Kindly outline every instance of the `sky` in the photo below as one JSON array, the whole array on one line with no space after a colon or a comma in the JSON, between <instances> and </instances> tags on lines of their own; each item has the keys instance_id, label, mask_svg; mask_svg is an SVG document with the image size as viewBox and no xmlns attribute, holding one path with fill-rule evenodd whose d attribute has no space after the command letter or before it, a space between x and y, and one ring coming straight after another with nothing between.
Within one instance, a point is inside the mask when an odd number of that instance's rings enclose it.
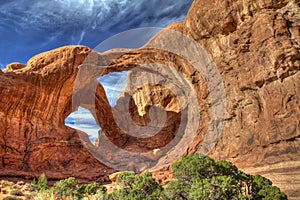
<instances>
[{"instance_id":1,"label":"sky","mask_svg":"<svg viewBox=\"0 0 300 200\"><path fill-rule=\"evenodd\" d=\"M79 107L77 111L73 112L65 119L65 123L66 125L82 131L88 134L89 138L93 142L95 138L98 138L98 132L101 128L97 123L95 119L89 110ZM102 77L98 78L98 80L103 86L106 92L107 96L109 102L112 107L115 106L117 100L120 95L124 90L126 87L126 82L128 74L128 72L124 71L126 72L113 72Z\"/></svg>"},{"instance_id":2,"label":"sky","mask_svg":"<svg viewBox=\"0 0 300 200\"><path fill-rule=\"evenodd\" d=\"M184 20L184 19L193 0L91 0L0 0L0 68L3 69L8 64L14 62L26 63L28 59L37 54L46 51L65 45L84 45L93 48L97 46L102 41L116 34L133 28L150 27L164 27L175 22Z\"/></svg>"},{"instance_id":3,"label":"sky","mask_svg":"<svg viewBox=\"0 0 300 200\"><path fill-rule=\"evenodd\" d=\"M104 49L96 49L100 51L108 50L105 41L114 47L126 47L117 40L108 39L122 32L137 28L152 27L163 28L175 22L183 21L193 0L0 0L0 69L4 69L8 63L19 62L25 64L32 56L61 46L70 45L84 45L93 49L104 41L103 45ZM96 137L99 127L90 113L86 110L80 108L77 112L72 113L65 121L66 125L82 130L89 134L91 140ZM113 107L119 95L126 86L126 82L127 72L122 73L113 73L99 79L106 91L110 103ZM149 34L144 37L149 39L155 32ZM137 44L142 44L147 39L143 39Z\"/></svg>"}]
</instances>

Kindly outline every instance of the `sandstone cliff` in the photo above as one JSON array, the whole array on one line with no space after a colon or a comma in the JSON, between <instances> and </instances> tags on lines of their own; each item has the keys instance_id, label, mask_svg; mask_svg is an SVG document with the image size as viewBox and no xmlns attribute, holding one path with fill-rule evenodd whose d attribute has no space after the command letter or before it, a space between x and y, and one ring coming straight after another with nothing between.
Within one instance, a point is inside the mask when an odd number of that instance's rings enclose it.
<instances>
[{"instance_id":1,"label":"sandstone cliff","mask_svg":"<svg viewBox=\"0 0 300 200\"><path fill-rule=\"evenodd\" d=\"M195 1L189 12L185 22L170 27L190 36L204 46L211 54L218 68L221 72L226 91L227 111L226 124L216 147L210 155L217 159L228 159L247 171L264 174L289 194L290 198L299 196L299 170L300 126L299 103L300 81L299 73L300 65L300 1L219 1Z\"/></svg>"},{"instance_id":2,"label":"sandstone cliff","mask_svg":"<svg viewBox=\"0 0 300 200\"><path fill-rule=\"evenodd\" d=\"M65 126L63 121L72 111L71 103L73 90L72 85L76 76L77 66L82 63L85 57L91 50L85 47L64 47L59 49L44 53L36 56L29 60L26 66L16 63L9 65L0 78L0 105L0 131L1 135L0 140L0 155L1 159L0 166L0 176L5 177L20 177L31 178L38 175L42 172L46 173L50 179L58 179L70 176L75 176L79 178L95 180L113 172L90 155L88 151L83 147L77 131Z\"/></svg>"},{"instance_id":3,"label":"sandstone cliff","mask_svg":"<svg viewBox=\"0 0 300 200\"><path fill-rule=\"evenodd\" d=\"M177 154L191 153L203 150L203 142L212 118L209 86L204 75L198 73L191 63L177 54L151 48L153 44L173 39L164 37L166 30L175 30L191 38L204 47L211 57L221 77L226 96L226 109L224 127L209 155L216 159L227 159L248 172L264 174L285 191L291 199L299 197L300 153L300 110L299 106L300 84L300 0L268 0L246 1L226 0L194 1L185 21L169 26L150 41L144 48L128 52L120 50L99 54L85 47L64 47L38 55L29 60L26 66L14 62L0 73L0 177L32 177L44 172L51 178L62 178L70 176L92 180L104 178L114 170L99 161L99 157L105 155L110 165L119 162L111 152L96 153L97 147L93 147L85 138L85 134L64 125L64 119L80 105L92 111L103 131L102 141L109 140L116 146L129 152L138 152L130 167L141 170L144 165L137 160L141 155L149 160L148 165L155 166L157 157L170 156L168 152L173 146L163 149L170 142L175 143L181 139L176 134L186 127L179 126L189 115L189 108L181 96L185 96L184 89L175 94L161 84L149 84L143 87L133 88L140 78L150 77L142 72L138 79L135 70L131 73L125 93L120 98L114 108L110 107L104 90L100 84L94 82L94 77L108 73L134 69L143 64L158 63L153 69L147 69L153 74L170 74L168 70L159 65L168 65L183 75L193 88L197 97L196 108L197 113L201 113L201 123L195 127L196 135L188 148L177 152ZM150 132L144 131L144 137L136 135L140 128L135 125L143 126L148 125ZM164 114L165 120L157 132L152 123L159 124L159 117ZM100 73L92 66L106 66ZM151 108L155 105L155 110L157 114L151 114ZM184 51L184 45L173 42L178 46ZM157 172L157 177L166 176L166 170L165 174ZM169 75L167 79L174 80L176 76ZM128 123L129 117L135 123ZM96 94L89 96L92 90ZM81 85L75 85L78 80ZM128 92L134 88L134 93ZM151 131L157 134L151 136Z\"/></svg>"}]
</instances>

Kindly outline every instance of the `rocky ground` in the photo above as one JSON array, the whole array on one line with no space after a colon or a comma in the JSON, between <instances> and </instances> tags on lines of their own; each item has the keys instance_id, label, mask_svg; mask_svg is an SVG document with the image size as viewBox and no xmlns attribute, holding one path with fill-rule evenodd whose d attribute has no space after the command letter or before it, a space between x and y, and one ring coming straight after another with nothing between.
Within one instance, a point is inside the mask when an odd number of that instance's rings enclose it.
<instances>
[{"instance_id":1,"label":"rocky ground","mask_svg":"<svg viewBox=\"0 0 300 200\"><path fill-rule=\"evenodd\" d=\"M45 196L35 193L34 186L30 183L26 183L22 181L15 182L4 180L0 180L0 200L31 200L35 199L39 200L41 199L46 200ZM106 188L108 193L112 192L116 187L116 183L113 183L115 182L105 185ZM93 200L93 199L97 199L97 195L91 195L84 198L86 199ZM52 195L48 197L52 199ZM71 198L66 198L69 199L73 199Z\"/></svg>"},{"instance_id":2,"label":"rocky ground","mask_svg":"<svg viewBox=\"0 0 300 200\"><path fill-rule=\"evenodd\" d=\"M1 180L0 183L0 199L7 200L27 200L32 199L33 187L30 183L26 183L22 181L15 183L9 181L3 180Z\"/></svg>"}]
</instances>

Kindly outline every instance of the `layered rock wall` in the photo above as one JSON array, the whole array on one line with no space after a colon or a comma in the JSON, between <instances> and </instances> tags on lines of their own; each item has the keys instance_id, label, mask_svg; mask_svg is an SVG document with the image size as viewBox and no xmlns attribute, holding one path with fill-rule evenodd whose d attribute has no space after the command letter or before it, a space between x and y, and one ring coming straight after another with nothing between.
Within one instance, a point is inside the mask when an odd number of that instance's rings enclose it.
<instances>
[{"instance_id":1,"label":"layered rock wall","mask_svg":"<svg viewBox=\"0 0 300 200\"><path fill-rule=\"evenodd\" d=\"M29 60L26 66L16 63L10 65L0 73L0 177L34 177L45 171L50 178L58 179L73 176L89 180L103 179L114 170L99 161L95 156L82 132L65 126L63 120L80 105L90 110L103 130L103 134L115 145L126 151L144 153L158 152L162 155L169 155L160 149L175 138L178 131L178 123L184 121L187 107L179 105L181 97L164 88L159 84L141 87L133 93L125 92L119 99L115 107L111 109L102 85L96 83L95 95L89 96L84 93L80 94L80 90L91 92L88 86L97 78L89 62L96 66L105 66L105 70L100 75L134 69L142 64L157 63L168 66L180 73L191 83L197 97L196 111L201 114L201 122L196 128L196 135L191 144L184 153L194 153L203 149L202 142L208 129L208 125L212 118L208 86L203 75L198 73L191 63L178 55L149 47L168 30L175 30L189 37L203 47L211 57L221 77L226 96L226 107L225 124L215 146L208 154L217 160L226 159L249 172L265 174L277 185L287 192L290 198L299 198L299 183L300 117L299 101L300 89L300 0L259 0L255 1L219 0L203 0L194 2L184 22L173 24L153 38L144 48L128 52L121 50L98 54L85 47L64 47L38 55ZM136 137L123 130L136 131L134 125L145 126L160 115L151 115L149 108L154 106L166 111L166 121L156 135L146 138ZM78 94L79 102L74 102L74 87L79 71L88 73L88 79L81 79ZM131 73L127 89L128 91L138 80L135 73ZM151 73L163 74L164 69L153 69ZM129 109L129 115L118 114ZM127 123L130 117L135 124ZM184 51L184 47L173 43ZM165 172L157 175L168 176ZM168 41L173 38L160 38ZM140 74L145 78L147 74ZM151 122L159 123L159 120Z\"/></svg>"}]
</instances>

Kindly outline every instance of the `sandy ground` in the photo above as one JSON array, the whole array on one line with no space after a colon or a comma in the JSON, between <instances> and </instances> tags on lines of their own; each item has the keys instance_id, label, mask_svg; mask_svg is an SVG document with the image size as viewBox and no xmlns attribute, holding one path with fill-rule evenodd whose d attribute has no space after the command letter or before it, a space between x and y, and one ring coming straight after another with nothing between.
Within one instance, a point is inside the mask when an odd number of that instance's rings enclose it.
<instances>
[{"instance_id":1,"label":"sandy ground","mask_svg":"<svg viewBox=\"0 0 300 200\"><path fill-rule=\"evenodd\" d=\"M284 192L288 195L289 199L290 200L299 200L300 194L300 161L289 161L291 162L286 162L269 165L268 165L261 167L256 167L243 169L246 173L255 174L259 174L263 176L272 180L273 184L273 185L277 186Z\"/></svg>"},{"instance_id":2,"label":"sandy ground","mask_svg":"<svg viewBox=\"0 0 300 200\"><path fill-rule=\"evenodd\" d=\"M11 197L10 199L25 200L23 199L27 200L31 199L31 193L33 190L33 189L30 183L25 183L22 181L15 183L9 181L1 180L0 183L0 198L1 200L6 198Z\"/></svg>"}]
</instances>

